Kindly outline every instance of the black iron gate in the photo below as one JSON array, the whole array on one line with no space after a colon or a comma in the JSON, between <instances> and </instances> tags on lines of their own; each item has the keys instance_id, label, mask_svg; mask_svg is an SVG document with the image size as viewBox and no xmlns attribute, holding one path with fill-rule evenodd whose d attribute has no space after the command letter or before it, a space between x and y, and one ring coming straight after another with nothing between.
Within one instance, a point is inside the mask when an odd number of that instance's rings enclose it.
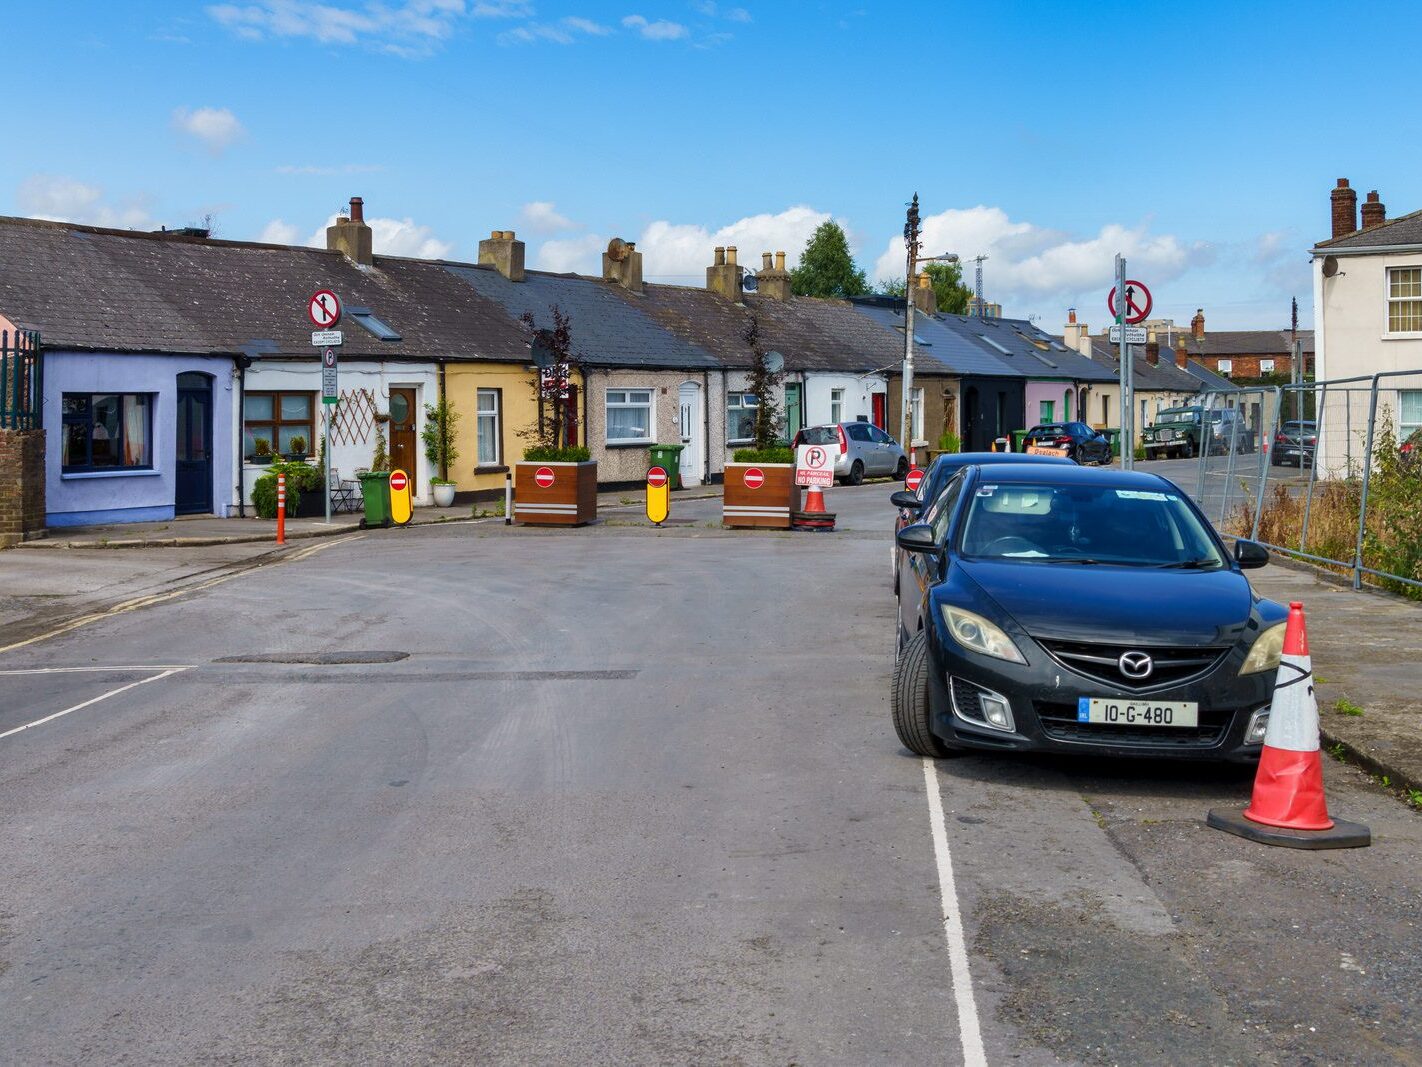
<instances>
[{"instance_id":1,"label":"black iron gate","mask_svg":"<svg viewBox=\"0 0 1422 1067\"><path fill-rule=\"evenodd\" d=\"M0 429L29 430L41 427L42 379L42 365L39 333L30 331L0 331Z\"/></svg>"}]
</instances>

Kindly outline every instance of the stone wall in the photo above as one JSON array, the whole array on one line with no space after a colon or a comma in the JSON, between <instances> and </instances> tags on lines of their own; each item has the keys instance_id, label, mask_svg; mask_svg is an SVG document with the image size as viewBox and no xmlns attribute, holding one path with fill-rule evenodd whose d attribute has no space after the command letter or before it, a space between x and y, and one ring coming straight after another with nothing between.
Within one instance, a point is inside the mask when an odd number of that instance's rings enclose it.
<instances>
[{"instance_id":1,"label":"stone wall","mask_svg":"<svg viewBox=\"0 0 1422 1067\"><path fill-rule=\"evenodd\" d=\"M0 433L0 548L9 547L21 541L42 535L45 529L45 430L14 430L2 429Z\"/></svg>"}]
</instances>

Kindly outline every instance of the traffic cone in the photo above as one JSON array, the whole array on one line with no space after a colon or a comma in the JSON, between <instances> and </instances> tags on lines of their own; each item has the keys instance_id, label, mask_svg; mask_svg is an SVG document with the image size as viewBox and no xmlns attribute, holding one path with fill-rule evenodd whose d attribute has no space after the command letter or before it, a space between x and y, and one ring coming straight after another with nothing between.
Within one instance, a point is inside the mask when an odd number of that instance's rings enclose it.
<instances>
[{"instance_id":1,"label":"traffic cone","mask_svg":"<svg viewBox=\"0 0 1422 1067\"><path fill-rule=\"evenodd\" d=\"M1308 849L1359 847L1371 844L1368 827L1330 818L1324 793L1317 707L1302 603L1292 602L1290 608L1266 732L1250 804L1243 812L1211 810L1207 818L1208 825L1263 843Z\"/></svg>"},{"instance_id":2,"label":"traffic cone","mask_svg":"<svg viewBox=\"0 0 1422 1067\"><path fill-rule=\"evenodd\" d=\"M805 505L801 512L807 514L822 514L826 513L821 487L817 485L810 485L807 490Z\"/></svg>"},{"instance_id":3,"label":"traffic cone","mask_svg":"<svg viewBox=\"0 0 1422 1067\"><path fill-rule=\"evenodd\" d=\"M821 486L813 485L808 487L803 509L791 512L790 521L791 529L824 532L832 531L835 526L836 515L826 510Z\"/></svg>"}]
</instances>

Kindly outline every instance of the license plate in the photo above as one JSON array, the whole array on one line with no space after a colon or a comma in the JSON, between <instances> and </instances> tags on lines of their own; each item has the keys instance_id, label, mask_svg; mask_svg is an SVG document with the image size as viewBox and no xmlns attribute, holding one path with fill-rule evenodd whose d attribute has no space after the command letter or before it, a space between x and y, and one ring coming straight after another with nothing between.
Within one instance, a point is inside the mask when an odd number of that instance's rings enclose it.
<instances>
[{"instance_id":1,"label":"license plate","mask_svg":"<svg viewBox=\"0 0 1422 1067\"><path fill-rule=\"evenodd\" d=\"M1194 702L1169 702L1107 698L1078 698L1078 721L1084 723L1136 726L1198 727L1198 704Z\"/></svg>"}]
</instances>

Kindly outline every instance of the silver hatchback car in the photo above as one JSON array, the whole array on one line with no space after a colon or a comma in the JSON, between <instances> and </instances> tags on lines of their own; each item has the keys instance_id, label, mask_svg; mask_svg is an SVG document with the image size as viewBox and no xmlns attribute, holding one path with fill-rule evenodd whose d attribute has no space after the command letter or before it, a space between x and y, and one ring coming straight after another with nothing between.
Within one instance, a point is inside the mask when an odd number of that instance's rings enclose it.
<instances>
[{"instance_id":1,"label":"silver hatchback car","mask_svg":"<svg viewBox=\"0 0 1422 1067\"><path fill-rule=\"evenodd\" d=\"M911 466L904 449L891 437L872 423L856 421L807 427L796 433L793 445L807 444L835 447L839 453L835 463L835 475L842 484L860 485L866 476L892 476L902 481Z\"/></svg>"}]
</instances>

